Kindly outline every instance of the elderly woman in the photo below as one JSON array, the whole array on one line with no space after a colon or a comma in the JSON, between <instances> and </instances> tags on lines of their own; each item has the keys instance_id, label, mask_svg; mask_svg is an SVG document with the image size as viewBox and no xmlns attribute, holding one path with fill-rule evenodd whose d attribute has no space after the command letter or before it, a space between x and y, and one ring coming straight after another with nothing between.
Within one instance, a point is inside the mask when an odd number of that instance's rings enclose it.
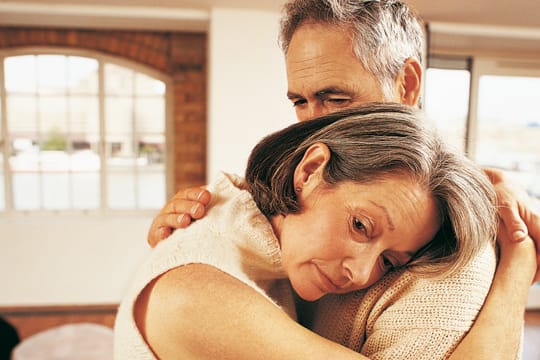
<instances>
[{"instance_id":1,"label":"elderly woman","mask_svg":"<svg viewBox=\"0 0 540 360\"><path fill-rule=\"evenodd\" d=\"M254 349L260 350L263 358L366 358L342 346L328 341L297 325L293 294L308 302L330 294L344 294L371 287L389 271L401 274L405 271L420 277L444 277L468 265L477 252L492 250L496 231L496 216L492 186L483 172L463 156L449 150L412 108L395 104L371 104L366 106L295 124L262 140L254 149L249 160L244 180L226 173L212 185L213 201L207 216L185 230L176 232L158 245L141 268L120 307L116 324L115 350L117 359L190 358L254 358ZM267 298L270 310L264 304L259 315L263 326L235 326L235 319L222 316L220 308L208 309L205 302L193 297L190 287L194 279L200 279L199 287L207 287L213 275L225 272L227 281L241 280ZM281 326L272 327L274 321L291 323L285 335ZM479 274L488 285L492 275L489 268ZM374 314L362 326L368 328L373 325L378 315ZM462 285L456 283L452 295L458 300ZM290 339L276 343L273 350L266 348L274 339ZM238 313L252 308L238 304ZM395 290L407 294L397 283ZM416 326L422 327L422 319L417 319ZM264 333L252 332L263 327Z\"/></svg>"}]
</instances>

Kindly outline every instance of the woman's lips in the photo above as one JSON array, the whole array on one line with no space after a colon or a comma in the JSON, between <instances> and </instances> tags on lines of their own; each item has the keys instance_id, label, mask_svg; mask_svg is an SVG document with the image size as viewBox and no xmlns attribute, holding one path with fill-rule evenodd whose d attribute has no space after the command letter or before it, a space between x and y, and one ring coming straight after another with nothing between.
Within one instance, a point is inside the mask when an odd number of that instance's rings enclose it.
<instances>
[{"instance_id":1,"label":"woman's lips","mask_svg":"<svg viewBox=\"0 0 540 360\"><path fill-rule=\"evenodd\" d=\"M328 293L333 293L337 292L340 288L320 269L316 264L315 268L318 274L319 279L322 286L321 285L322 290L323 290Z\"/></svg>"}]
</instances>

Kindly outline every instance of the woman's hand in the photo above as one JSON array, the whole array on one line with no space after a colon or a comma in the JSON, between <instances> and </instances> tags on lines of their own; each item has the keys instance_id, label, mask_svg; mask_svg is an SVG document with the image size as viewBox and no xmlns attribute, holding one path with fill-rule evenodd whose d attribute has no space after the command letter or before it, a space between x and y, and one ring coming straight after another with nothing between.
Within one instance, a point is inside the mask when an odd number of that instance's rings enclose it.
<instances>
[{"instance_id":1,"label":"woman's hand","mask_svg":"<svg viewBox=\"0 0 540 360\"><path fill-rule=\"evenodd\" d=\"M194 220L204 217L206 213L206 206L210 202L211 196L209 191L201 187L182 189L174 195L165 205L154 219L148 232L147 241L150 246L154 247L162 240L168 237L172 232L178 228L185 228Z\"/></svg>"},{"instance_id":2,"label":"woman's hand","mask_svg":"<svg viewBox=\"0 0 540 360\"><path fill-rule=\"evenodd\" d=\"M496 191L499 216L504 226L501 226L499 232L499 239L508 239L515 242L520 242L530 237L535 243L537 263L540 264L540 215L538 211L533 209L533 200L521 189L510 181L506 175L501 170L489 168L484 170L490 179ZM540 281L540 265L537 265L537 270L532 282Z\"/></svg>"}]
</instances>

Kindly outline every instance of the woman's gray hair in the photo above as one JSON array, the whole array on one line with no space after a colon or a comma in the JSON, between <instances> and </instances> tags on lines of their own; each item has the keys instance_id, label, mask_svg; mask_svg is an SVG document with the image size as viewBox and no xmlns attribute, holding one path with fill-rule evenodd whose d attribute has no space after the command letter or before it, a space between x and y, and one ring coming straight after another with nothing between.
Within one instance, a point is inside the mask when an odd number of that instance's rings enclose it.
<instances>
[{"instance_id":1,"label":"woman's gray hair","mask_svg":"<svg viewBox=\"0 0 540 360\"><path fill-rule=\"evenodd\" d=\"M468 263L488 242L494 243L497 225L494 191L490 182L482 170L463 155L448 148L432 127L427 125L420 112L409 106L385 103L375 103L334 113L312 120L298 123L266 137L255 147L249 158L245 176L248 188L260 210L268 217L280 214L284 215L300 211L300 206L294 188L294 172L305 152L313 143L325 143L332 153L323 173L324 184L330 189L341 182L372 183L389 176L402 175L407 176L430 194L437 205L440 228L433 240L416 254L408 267L424 274L446 275Z\"/></svg>"},{"instance_id":2,"label":"woman's gray hair","mask_svg":"<svg viewBox=\"0 0 540 360\"><path fill-rule=\"evenodd\" d=\"M387 101L393 98L394 82L407 59L412 57L422 63L424 50L424 35L422 22L418 15L403 2L395 0L291 0L283 6L279 40L283 51L286 55L289 45L295 31L304 23L313 23L336 26L344 30L344 35L351 31L354 47L354 53L366 70L377 78Z\"/></svg>"}]
</instances>

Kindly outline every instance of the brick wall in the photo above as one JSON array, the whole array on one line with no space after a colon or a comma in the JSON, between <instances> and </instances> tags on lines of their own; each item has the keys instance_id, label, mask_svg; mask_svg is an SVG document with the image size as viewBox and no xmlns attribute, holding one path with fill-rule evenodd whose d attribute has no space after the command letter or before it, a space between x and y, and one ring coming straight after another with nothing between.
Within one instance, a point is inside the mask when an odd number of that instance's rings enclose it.
<instances>
[{"instance_id":1,"label":"brick wall","mask_svg":"<svg viewBox=\"0 0 540 360\"><path fill-rule=\"evenodd\" d=\"M206 184L206 33L181 33L159 32L71 30L67 29L0 27L0 49L34 47L48 47L91 50L127 59L160 71L170 76L173 81L173 101L174 161L174 190Z\"/></svg>"}]
</instances>

